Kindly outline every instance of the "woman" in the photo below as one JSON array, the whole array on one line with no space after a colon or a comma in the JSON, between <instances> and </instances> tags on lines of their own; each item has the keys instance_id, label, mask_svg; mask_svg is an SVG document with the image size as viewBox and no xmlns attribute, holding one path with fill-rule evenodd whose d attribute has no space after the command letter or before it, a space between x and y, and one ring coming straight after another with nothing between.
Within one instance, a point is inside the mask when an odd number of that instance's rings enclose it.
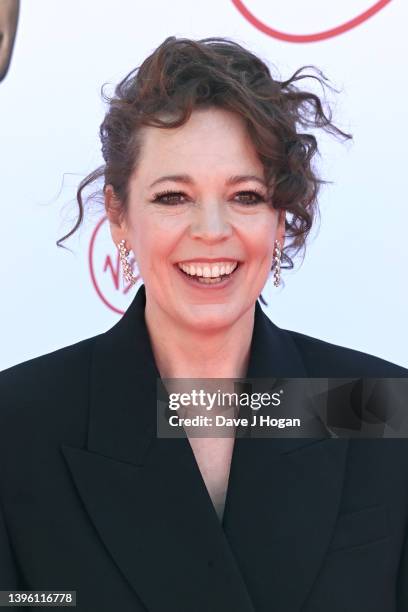
<instances>
[{"instance_id":1,"label":"woman","mask_svg":"<svg viewBox=\"0 0 408 612\"><path fill-rule=\"evenodd\" d=\"M330 439L326 436L252 439L238 436L161 438L156 435L157 379L316 377L405 377L408 370L381 359L277 327L263 312L257 300L272 269L277 286L283 266L292 267L291 255L302 249L317 209L318 178L311 167L317 140L304 130L319 127L339 136L349 137L333 125L317 96L298 87L297 82L307 76L300 69L287 81L274 80L263 62L241 46L225 39L186 40L170 37L118 85L100 130L105 164L81 183L78 195L80 214L71 236L83 217L82 190L103 176L104 200L113 239L120 251L124 275L132 283L135 278L127 255L132 249L144 282L123 318L107 332L5 370L0 375L0 485L2 520L0 527L0 585L2 589L76 591L78 610L249 612L270 610L314 612L401 612L408 609L408 445L405 439Z\"/></svg>"}]
</instances>

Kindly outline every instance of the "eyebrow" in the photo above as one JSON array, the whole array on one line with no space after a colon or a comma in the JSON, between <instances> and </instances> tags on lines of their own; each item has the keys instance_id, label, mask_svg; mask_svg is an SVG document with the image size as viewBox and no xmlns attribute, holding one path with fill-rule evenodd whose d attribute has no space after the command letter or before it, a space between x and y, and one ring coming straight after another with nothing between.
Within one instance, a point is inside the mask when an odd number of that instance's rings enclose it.
<instances>
[{"instance_id":1,"label":"eyebrow","mask_svg":"<svg viewBox=\"0 0 408 612\"><path fill-rule=\"evenodd\" d=\"M191 176L184 174L177 174L175 175L169 175L163 176L154 181L149 187L150 188L160 183L167 181L179 182L191 185L195 183ZM254 181L266 186L266 184L264 180L258 176L254 175L234 175L229 177L226 181L226 186L235 185L244 182L250 181Z\"/></svg>"}]
</instances>

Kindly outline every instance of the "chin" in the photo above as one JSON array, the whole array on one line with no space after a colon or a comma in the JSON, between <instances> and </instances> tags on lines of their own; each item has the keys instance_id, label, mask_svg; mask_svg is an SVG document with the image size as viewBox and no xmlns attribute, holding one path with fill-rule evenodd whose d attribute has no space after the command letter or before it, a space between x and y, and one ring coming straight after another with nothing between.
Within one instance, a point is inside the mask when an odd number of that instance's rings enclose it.
<instances>
[{"instance_id":1,"label":"chin","mask_svg":"<svg viewBox=\"0 0 408 612\"><path fill-rule=\"evenodd\" d=\"M226 304L202 304L195 305L188 309L188 312L183 313L179 313L185 324L192 327L198 331L216 331L232 325L244 311L243 309L237 309L235 305Z\"/></svg>"}]
</instances>

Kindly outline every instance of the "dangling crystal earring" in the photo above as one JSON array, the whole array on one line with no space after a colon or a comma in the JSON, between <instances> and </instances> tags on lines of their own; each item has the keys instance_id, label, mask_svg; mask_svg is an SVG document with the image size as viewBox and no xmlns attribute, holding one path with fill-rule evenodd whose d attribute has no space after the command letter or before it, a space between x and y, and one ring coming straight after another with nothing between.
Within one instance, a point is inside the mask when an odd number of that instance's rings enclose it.
<instances>
[{"instance_id":1,"label":"dangling crystal earring","mask_svg":"<svg viewBox=\"0 0 408 612\"><path fill-rule=\"evenodd\" d=\"M275 242L275 251L274 255L275 259L274 282L274 286L277 287L280 285L281 263L281 245L280 243L277 239Z\"/></svg>"},{"instance_id":2,"label":"dangling crystal earring","mask_svg":"<svg viewBox=\"0 0 408 612\"><path fill-rule=\"evenodd\" d=\"M127 258L130 250L126 249L125 243L127 242L123 238L117 245L120 254L120 258L122 269L123 275L126 281L133 285L137 280L137 276L133 273L132 268Z\"/></svg>"}]
</instances>

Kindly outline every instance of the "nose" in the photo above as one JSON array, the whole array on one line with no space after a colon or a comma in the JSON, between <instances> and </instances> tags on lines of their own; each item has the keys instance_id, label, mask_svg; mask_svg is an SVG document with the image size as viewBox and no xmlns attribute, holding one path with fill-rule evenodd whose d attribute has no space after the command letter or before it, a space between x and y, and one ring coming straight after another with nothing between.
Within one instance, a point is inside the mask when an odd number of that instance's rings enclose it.
<instances>
[{"instance_id":1,"label":"nose","mask_svg":"<svg viewBox=\"0 0 408 612\"><path fill-rule=\"evenodd\" d=\"M228 212L224 202L211 201L211 202L203 203L194 210L193 217L190 228L190 234L192 238L200 239L207 242L216 242L228 238L232 233L232 228L228 218Z\"/></svg>"}]
</instances>

